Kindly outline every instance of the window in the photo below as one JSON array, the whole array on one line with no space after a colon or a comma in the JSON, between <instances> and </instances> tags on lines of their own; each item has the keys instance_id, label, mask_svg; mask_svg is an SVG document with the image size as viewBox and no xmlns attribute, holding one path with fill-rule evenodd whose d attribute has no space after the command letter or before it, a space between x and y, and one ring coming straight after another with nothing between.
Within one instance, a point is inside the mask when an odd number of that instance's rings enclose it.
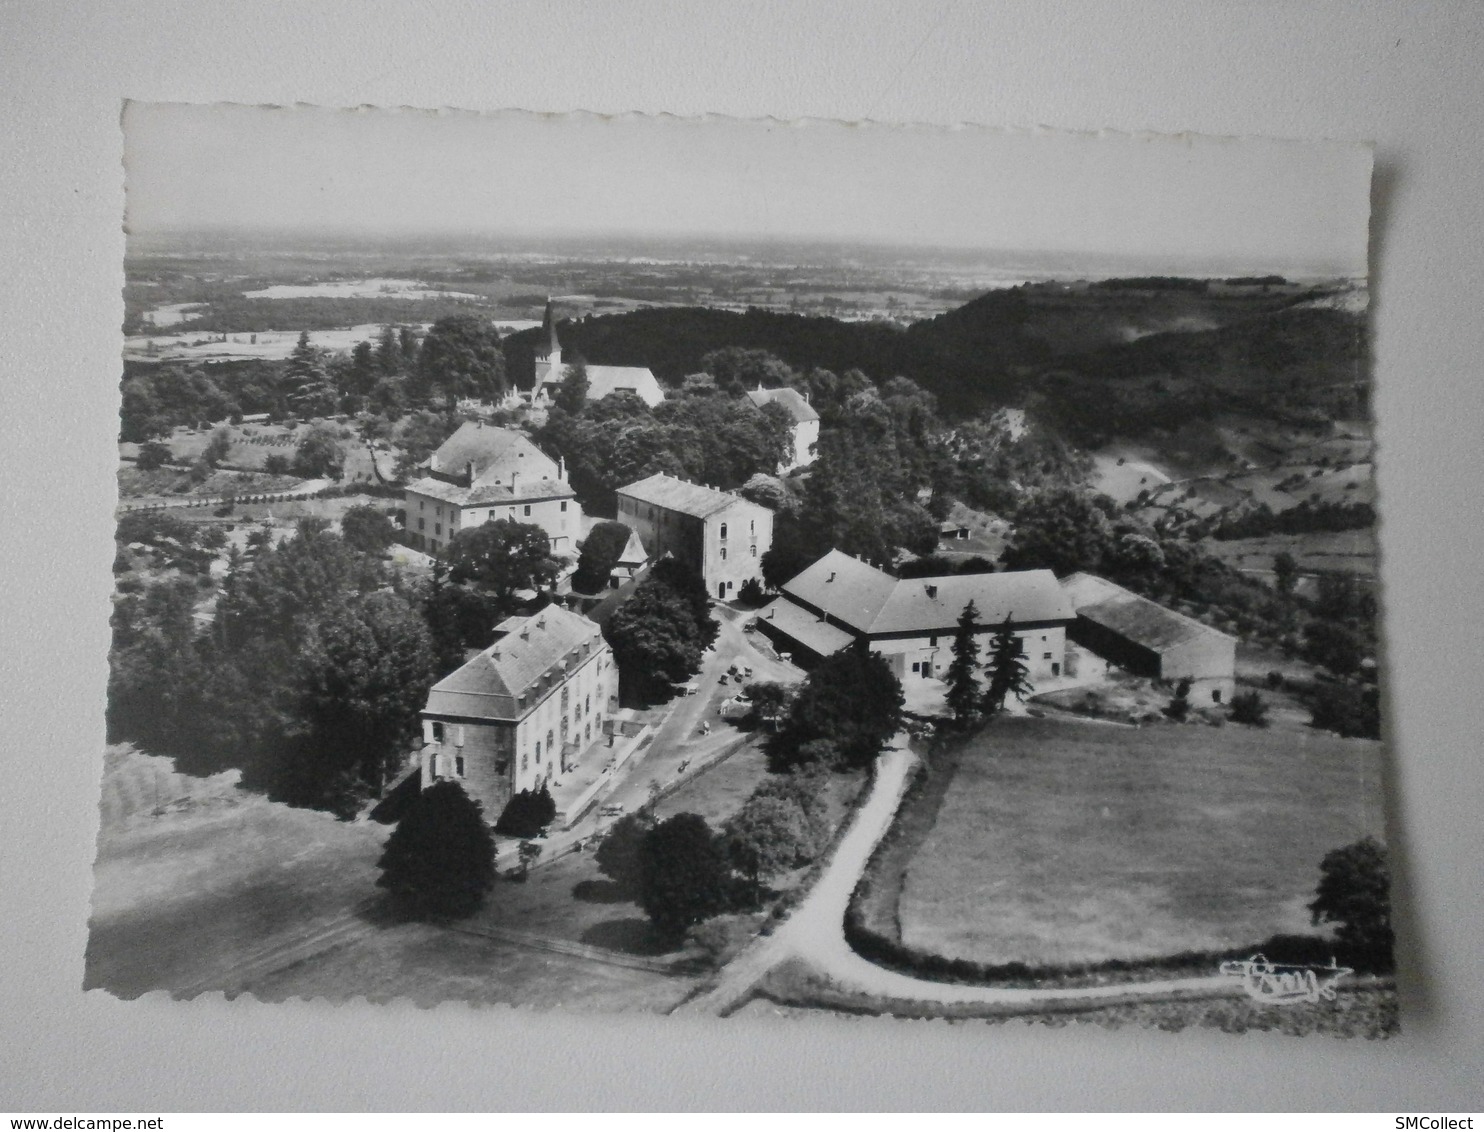
<instances>
[{"instance_id":1,"label":"window","mask_svg":"<svg viewBox=\"0 0 1484 1132\"><path fill-rule=\"evenodd\" d=\"M565 513L568 509L568 505L567 501L562 501L560 504L560 511Z\"/></svg>"},{"instance_id":2,"label":"window","mask_svg":"<svg viewBox=\"0 0 1484 1132\"><path fill-rule=\"evenodd\" d=\"M418 502L419 504L419 511L423 511L425 507L425 501L420 498Z\"/></svg>"},{"instance_id":3,"label":"window","mask_svg":"<svg viewBox=\"0 0 1484 1132\"><path fill-rule=\"evenodd\" d=\"M936 648L938 644L938 640L937 636L931 636L929 639L929 647Z\"/></svg>"},{"instance_id":4,"label":"window","mask_svg":"<svg viewBox=\"0 0 1484 1132\"><path fill-rule=\"evenodd\" d=\"M507 774L509 769L509 760L506 758L497 758L494 763L494 769L496 774L502 776Z\"/></svg>"},{"instance_id":5,"label":"window","mask_svg":"<svg viewBox=\"0 0 1484 1132\"><path fill-rule=\"evenodd\" d=\"M528 769L529 761L529 756L524 753L521 755L520 766L522 773Z\"/></svg>"},{"instance_id":6,"label":"window","mask_svg":"<svg viewBox=\"0 0 1484 1132\"><path fill-rule=\"evenodd\" d=\"M538 765L540 764L542 755L542 743L538 740L535 744L535 760Z\"/></svg>"},{"instance_id":7,"label":"window","mask_svg":"<svg viewBox=\"0 0 1484 1132\"><path fill-rule=\"evenodd\" d=\"M554 745L554 732L548 729L546 742L548 751L551 750Z\"/></svg>"},{"instance_id":8,"label":"window","mask_svg":"<svg viewBox=\"0 0 1484 1132\"><path fill-rule=\"evenodd\" d=\"M1050 652L1044 652L1043 655L1043 660L1051 660L1054 654Z\"/></svg>"},{"instance_id":9,"label":"window","mask_svg":"<svg viewBox=\"0 0 1484 1132\"><path fill-rule=\"evenodd\" d=\"M911 671L915 673L920 672L921 668L920 662L913 662L911 666Z\"/></svg>"},{"instance_id":10,"label":"window","mask_svg":"<svg viewBox=\"0 0 1484 1132\"><path fill-rule=\"evenodd\" d=\"M750 553L752 557L757 557L757 548L756 544L752 544L750 548Z\"/></svg>"},{"instance_id":11,"label":"window","mask_svg":"<svg viewBox=\"0 0 1484 1132\"><path fill-rule=\"evenodd\" d=\"M425 530L425 518L419 518L417 522L419 531Z\"/></svg>"},{"instance_id":12,"label":"window","mask_svg":"<svg viewBox=\"0 0 1484 1132\"><path fill-rule=\"evenodd\" d=\"M441 535L442 531L442 527L441 523L435 523L434 531L435 535Z\"/></svg>"},{"instance_id":13,"label":"window","mask_svg":"<svg viewBox=\"0 0 1484 1132\"><path fill-rule=\"evenodd\" d=\"M1220 689L1213 689L1212 694L1212 700L1216 703L1220 703L1222 699L1222 694Z\"/></svg>"},{"instance_id":14,"label":"window","mask_svg":"<svg viewBox=\"0 0 1484 1132\"><path fill-rule=\"evenodd\" d=\"M724 562L727 558L727 548L723 546L720 550L720 557Z\"/></svg>"},{"instance_id":15,"label":"window","mask_svg":"<svg viewBox=\"0 0 1484 1132\"><path fill-rule=\"evenodd\" d=\"M719 530L719 538L724 541L728 538L728 524L722 523Z\"/></svg>"},{"instance_id":16,"label":"window","mask_svg":"<svg viewBox=\"0 0 1484 1132\"><path fill-rule=\"evenodd\" d=\"M455 756L454 762L455 766L455 773L456 777L463 778L465 775L465 760L463 756Z\"/></svg>"},{"instance_id":17,"label":"window","mask_svg":"<svg viewBox=\"0 0 1484 1132\"><path fill-rule=\"evenodd\" d=\"M523 512L524 516L531 516L531 504L526 504L523 508Z\"/></svg>"},{"instance_id":18,"label":"window","mask_svg":"<svg viewBox=\"0 0 1484 1132\"><path fill-rule=\"evenodd\" d=\"M749 520L749 528L750 534L756 534L756 525L755 520Z\"/></svg>"},{"instance_id":19,"label":"window","mask_svg":"<svg viewBox=\"0 0 1484 1132\"><path fill-rule=\"evenodd\" d=\"M434 742L441 743L445 741L445 728L442 722L435 721L431 723L431 733Z\"/></svg>"}]
</instances>

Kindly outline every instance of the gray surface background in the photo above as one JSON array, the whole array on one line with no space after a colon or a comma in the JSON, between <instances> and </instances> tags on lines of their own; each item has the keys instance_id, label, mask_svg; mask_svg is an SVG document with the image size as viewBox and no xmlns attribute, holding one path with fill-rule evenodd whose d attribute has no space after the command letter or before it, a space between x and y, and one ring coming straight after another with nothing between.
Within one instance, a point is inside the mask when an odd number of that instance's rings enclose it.
<instances>
[{"instance_id":1,"label":"gray surface background","mask_svg":"<svg viewBox=\"0 0 1484 1132\"><path fill-rule=\"evenodd\" d=\"M1484 7L1474 3L1167 2L863 3L116 4L74 1L0 6L1 137L0 284L0 458L4 463L0 759L0 1110L679 1108L1480 1108L1484 1065L1484 957L1481 953L1481 568L1479 483L1484 235ZM885 1020L723 1024L475 1009L146 998L128 1004L80 987L102 736L122 247L121 98L767 115L1368 140L1377 143L1373 277L1392 771L1405 1034L1387 1043L1125 1030L924 1024Z\"/></svg>"}]
</instances>

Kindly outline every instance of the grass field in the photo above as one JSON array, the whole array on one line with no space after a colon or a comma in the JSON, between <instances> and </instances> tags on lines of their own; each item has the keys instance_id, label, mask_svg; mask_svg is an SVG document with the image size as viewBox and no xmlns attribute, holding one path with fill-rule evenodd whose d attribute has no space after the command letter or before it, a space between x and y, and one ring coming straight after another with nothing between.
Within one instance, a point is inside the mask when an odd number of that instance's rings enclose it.
<instances>
[{"instance_id":1,"label":"grass field","mask_svg":"<svg viewBox=\"0 0 1484 1132\"><path fill-rule=\"evenodd\" d=\"M1045 719L1004 719L971 738L933 828L907 868L898 910L904 943L944 955L988 962L1073 963L1118 958L1149 958L1189 950L1240 947L1279 932L1311 931L1306 910L1324 853L1383 828L1380 744L1317 733L1194 725L1141 728Z\"/></svg>"}]
</instances>

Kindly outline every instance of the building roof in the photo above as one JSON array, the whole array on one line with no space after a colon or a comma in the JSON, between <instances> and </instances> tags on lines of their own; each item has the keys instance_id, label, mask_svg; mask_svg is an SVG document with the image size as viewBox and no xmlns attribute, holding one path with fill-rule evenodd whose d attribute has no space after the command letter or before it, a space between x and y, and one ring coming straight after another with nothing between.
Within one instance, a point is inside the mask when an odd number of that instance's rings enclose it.
<instances>
[{"instance_id":1,"label":"building roof","mask_svg":"<svg viewBox=\"0 0 1484 1132\"><path fill-rule=\"evenodd\" d=\"M494 720L519 720L543 698L542 693L560 684L570 670L602 645L601 632L594 622L554 604L527 617L508 618L497 627L498 640L431 688L424 713Z\"/></svg>"},{"instance_id":2,"label":"building roof","mask_svg":"<svg viewBox=\"0 0 1484 1132\"><path fill-rule=\"evenodd\" d=\"M784 387L768 389L760 387L745 394L753 404L760 409L767 404L779 404L788 411L796 423L820 420L818 412L814 410L806 398L793 388Z\"/></svg>"},{"instance_id":3,"label":"building roof","mask_svg":"<svg viewBox=\"0 0 1484 1132\"><path fill-rule=\"evenodd\" d=\"M964 607L973 600L982 626L992 628L1009 617L1014 624L1071 621L1075 615L1071 604L1050 570L1037 570L898 579L835 549L781 587L786 596L821 610L864 635L953 632Z\"/></svg>"},{"instance_id":4,"label":"building roof","mask_svg":"<svg viewBox=\"0 0 1484 1132\"><path fill-rule=\"evenodd\" d=\"M1176 611L1172 610L1097 576L1080 572L1063 579L1061 585L1078 615L1156 653L1199 638L1217 638L1235 642L1234 637Z\"/></svg>"},{"instance_id":5,"label":"building roof","mask_svg":"<svg viewBox=\"0 0 1484 1132\"><path fill-rule=\"evenodd\" d=\"M850 633L831 624L783 596L762 609L757 616L759 623L781 632L821 656L831 655L851 643L855 639Z\"/></svg>"},{"instance_id":6,"label":"building roof","mask_svg":"<svg viewBox=\"0 0 1484 1132\"><path fill-rule=\"evenodd\" d=\"M590 403L619 392L632 392L652 407L665 399L664 390L648 367L617 366L584 364L584 370L589 383L586 398ZM542 383L546 389L553 390L558 387L565 374L565 368L561 371L555 371Z\"/></svg>"},{"instance_id":7,"label":"building roof","mask_svg":"<svg viewBox=\"0 0 1484 1132\"><path fill-rule=\"evenodd\" d=\"M699 518L705 518L737 503L747 503L753 506L759 506L730 493L677 478L664 473L657 473L645 479L618 489L618 494L643 502Z\"/></svg>"},{"instance_id":8,"label":"building roof","mask_svg":"<svg viewBox=\"0 0 1484 1132\"><path fill-rule=\"evenodd\" d=\"M407 486L406 492L420 494L461 507L509 504L549 499L575 498L575 492L567 481L559 479L518 479L515 485L495 483L466 487L429 477L415 481Z\"/></svg>"},{"instance_id":9,"label":"building roof","mask_svg":"<svg viewBox=\"0 0 1484 1132\"><path fill-rule=\"evenodd\" d=\"M431 473L447 475L464 475L472 465L476 485L482 482L508 482L511 472L536 480L543 478L556 480L559 475L558 465L522 433L486 425L479 421L466 421L421 465Z\"/></svg>"},{"instance_id":10,"label":"building roof","mask_svg":"<svg viewBox=\"0 0 1484 1132\"><path fill-rule=\"evenodd\" d=\"M638 566L647 561L649 557L637 532L631 529L624 547L617 560L616 565L625 566Z\"/></svg>"}]
</instances>

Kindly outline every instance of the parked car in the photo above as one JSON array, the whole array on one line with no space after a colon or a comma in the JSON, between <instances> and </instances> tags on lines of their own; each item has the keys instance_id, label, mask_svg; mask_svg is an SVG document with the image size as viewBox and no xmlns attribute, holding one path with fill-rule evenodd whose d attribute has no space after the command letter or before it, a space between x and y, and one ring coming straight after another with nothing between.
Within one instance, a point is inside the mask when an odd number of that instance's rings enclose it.
<instances>
[{"instance_id":1,"label":"parked car","mask_svg":"<svg viewBox=\"0 0 1484 1132\"><path fill-rule=\"evenodd\" d=\"M603 805L600 809L600 816L609 817L614 817L621 816L624 812L624 805L621 803L610 803Z\"/></svg>"},{"instance_id":2,"label":"parked car","mask_svg":"<svg viewBox=\"0 0 1484 1132\"><path fill-rule=\"evenodd\" d=\"M728 674L724 673L719 676L719 685L727 685L729 682L729 678Z\"/></svg>"}]
</instances>

